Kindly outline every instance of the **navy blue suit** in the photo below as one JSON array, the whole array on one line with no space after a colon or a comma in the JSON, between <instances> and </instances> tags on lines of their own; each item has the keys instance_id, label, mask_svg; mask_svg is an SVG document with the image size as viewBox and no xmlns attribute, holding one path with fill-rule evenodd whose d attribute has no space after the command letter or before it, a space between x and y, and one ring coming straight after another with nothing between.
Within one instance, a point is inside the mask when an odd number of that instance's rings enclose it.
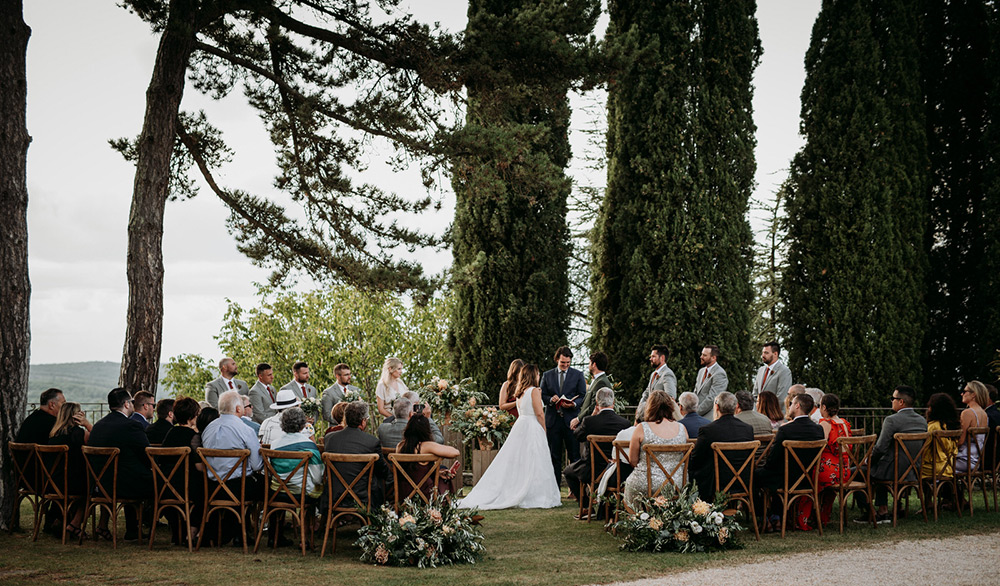
<instances>
[{"instance_id":1,"label":"navy blue suit","mask_svg":"<svg viewBox=\"0 0 1000 586\"><path fill-rule=\"evenodd\" d=\"M570 423L578 414L586 394L586 385L582 372L570 367L565 374L562 391L559 390L559 372L557 368L545 372L542 377L541 386L541 397L545 410L546 433L557 484L561 482L563 467L562 454L564 446L571 463L579 459L579 443L570 429ZM562 408L550 404L552 397L561 395L574 400L575 408Z\"/></svg>"}]
</instances>

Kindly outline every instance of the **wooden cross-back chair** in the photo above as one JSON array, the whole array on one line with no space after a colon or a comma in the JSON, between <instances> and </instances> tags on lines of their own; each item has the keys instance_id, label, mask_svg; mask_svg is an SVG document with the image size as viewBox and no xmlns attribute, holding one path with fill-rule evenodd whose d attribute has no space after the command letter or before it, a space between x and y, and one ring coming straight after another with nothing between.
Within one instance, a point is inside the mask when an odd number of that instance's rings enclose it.
<instances>
[{"instance_id":1,"label":"wooden cross-back chair","mask_svg":"<svg viewBox=\"0 0 1000 586\"><path fill-rule=\"evenodd\" d=\"M694 444L685 442L684 444L649 444L642 446L642 450L645 455L647 483L648 487L647 497L654 498L663 494L663 490L668 484L678 491L687 484L688 468L688 461L693 450ZM668 470L660 460L657 454L670 454L675 453L681 454L679 461ZM652 481L653 465L666 476L664 481L654 488ZM681 475L680 483L675 482L673 475L679 471Z\"/></svg>"},{"instance_id":2,"label":"wooden cross-back chair","mask_svg":"<svg viewBox=\"0 0 1000 586\"><path fill-rule=\"evenodd\" d=\"M782 522L781 538L785 537L788 510L798 498L806 498L812 501L820 536L823 532L821 517L818 486L818 464L827 441L821 439L809 441L785 440L782 444L784 451L784 461L783 484L776 492L782 503ZM790 466L794 466L798 473L793 477L790 473Z\"/></svg>"},{"instance_id":3,"label":"wooden cross-back chair","mask_svg":"<svg viewBox=\"0 0 1000 586\"><path fill-rule=\"evenodd\" d=\"M994 461L986 463L990 465L992 477L992 488L994 500L994 511L1000 510L998 507L998 483L1000 483L1000 426L997 426L992 435L992 451L990 452Z\"/></svg>"},{"instance_id":4,"label":"wooden cross-back chair","mask_svg":"<svg viewBox=\"0 0 1000 586\"><path fill-rule=\"evenodd\" d=\"M622 466L630 466L629 457L629 452L630 440L615 440L612 444L612 452L616 470L615 473L616 491L612 493L615 499L615 507L614 522L618 521L620 510L624 509L627 514L634 514L635 511L625 502L623 485L624 479L622 473ZM613 524L610 519L605 527L611 527Z\"/></svg>"},{"instance_id":5,"label":"wooden cross-back chair","mask_svg":"<svg viewBox=\"0 0 1000 586\"><path fill-rule=\"evenodd\" d=\"M176 523L170 523L175 530L174 537L179 543L187 542L189 553L194 549L191 540L191 514L189 462L191 447L179 447L167 448L150 446L146 448L146 454L150 461L153 480L153 521L149 537L149 548L152 549L159 518L166 512L175 512L177 516Z\"/></svg>"},{"instance_id":6,"label":"wooden cross-back chair","mask_svg":"<svg viewBox=\"0 0 1000 586\"><path fill-rule=\"evenodd\" d=\"M961 435L961 429L954 430L937 430L930 432L931 440L928 448L931 454L932 468L931 475L922 477L925 490L925 497L933 502L933 510L934 520L938 521L938 513L940 496L942 488L948 488L955 503L959 518L962 514L961 507L959 500L958 483L954 469L957 453L957 442ZM945 470L950 470L952 474L945 476L941 473ZM939 469L938 462L941 457L944 465Z\"/></svg>"},{"instance_id":7,"label":"wooden cross-back chair","mask_svg":"<svg viewBox=\"0 0 1000 586\"><path fill-rule=\"evenodd\" d=\"M437 495L440 476L440 467L441 457L434 455L389 453L388 457L391 464L393 476L394 508L398 513L401 502L417 494L425 503L429 503L431 498ZM422 464L420 463L431 464L423 475L418 480L414 480L406 469L407 465ZM426 494L422 488L431 478L433 479L430 490L430 494ZM401 485L400 476L407 482L405 487ZM400 496L403 491L407 491L405 496Z\"/></svg>"},{"instance_id":8,"label":"wooden cross-back chair","mask_svg":"<svg viewBox=\"0 0 1000 586\"><path fill-rule=\"evenodd\" d=\"M221 516L228 511L235 515L239 521L243 553L247 553L246 524L247 517L246 478L250 449L210 449L199 447L196 453L204 467L203 484L203 493L205 497L198 539L195 551L199 550L205 535L205 527L212 514L219 514L218 532L215 543L220 546L222 531ZM224 476L219 474L209 461L208 458L235 458L236 462ZM237 478L234 474L240 471L238 495L228 484L229 480Z\"/></svg>"},{"instance_id":9,"label":"wooden cross-back chair","mask_svg":"<svg viewBox=\"0 0 1000 586\"><path fill-rule=\"evenodd\" d=\"M760 461L766 459L766 454L768 453L775 434L771 433L772 434L761 434L753 436L755 440L760 442L760 446L755 456L757 460L754 464L756 468Z\"/></svg>"},{"instance_id":10,"label":"wooden cross-back chair","mask_svg":"<svg viewBox=\"0 0 1000 586\"><path fill-rule=\"evenodd\" d=\"M33 512L32 527L33 531L39 524L41 497L41 486L36 453L36 443L21 443L10 441L8 445L10 451L14 474L15 485L17 491L14 504L14 521L10 526L11 533L20 523L19 518L20 505L23 500L28 500Z\"/></svg>"},{"instance_id":11,"label":"wooden cross-back chair","mask_svg":"<svg viewBox=\"0 0 1000 586\"><path fill-rule=\"evenodd\" d=\"M372 488L375 464L380 458L379 454L346 454L324 453L322 457L325 469L327 504L327 511L321 555L325 556L330 530L333 530L332 553L336 551L337 528L341 519L353 518L363 525L369 525L368 516L371 510ZM363 465L361 469L350 479L346 478L337 467L338 463ZM334 501L333 487L339 485L344 489ZM358 492L359 488L364 488L365 499Z\"/></svg>"},{"instance_id":12,"label":"wooden cross-back chair","mask_svg":"<svg viewBox=\"0 0 1000 586\"><path fill-rule=\"evenodd\" d=\"M119 514L127 505L137 508L138 527L140 528L138 535L139 544L142 545L142 520L143 512L142 501L138 499L122 499L118 497L118 468L120 449L113 447L100 447L82 446L82 451L87 471L87 492L84 519L98 509L107 511L111 521L113 550L117 548L117 519ZM98 522L95 516L92 520L93 535L96 540ZM83 530L79 536L82 544Z\"/></svg>"},{"instance_id":13,"label":"wooden cross-back chair","mask_svg":"<svg viewBox=\"0 0 1000 586\"><path fill-rule=\"evenodd\" d=\"M62 520L61 543L66 544L67 529L70 507L83 499L84 495L69 495L68 461L69 445L36 445L38 468L41 474L41 509L54 506L59 509ZM37 540L42 516L36 517L33 540Z\"/></svg>"},{"instance_id":14,"label":"wooden cross-back chair","mask_svg":"<svg viewBox=\"0 0 1000 586\"><path fill-rule=\"evenodd\" d=\"M761 443L757 440L746 442L713 442L711 446L713 453L715 481L715 493L727 493L727 506L735 502L738 506L742 504L746 505L754 531L756 540L760 541L760 536L753 499L753 472L756 455ZM726 484L722 485L722 471L731 476ZM743 457L742 464L736 467L739 457ZM733 459L728 455L733 454Z\"/></svg>"},{"instance_id":15,"label":"wooden cross-back chair","mask_svg":"<svg viewBox=\"0 0 1000 586\"><path fill-rule=\"evenodd\" d=\"M849 437L841 437L837 439L839 455L838 462L838 477L842 480L836 486L838 500L840 504L839 513L839 531L843 533L846 519L847 499L853 494L860 493L864 494L867 502L872 503L872 491L870 473L870 459L877 438L876 434L857 436L853 435ZM877 528L875 516L873 507L869 506L868 511L873 528ZM845 459L847 464L845 469Z\"/></svg>"},{"instance_id":16,"label":"wooden cross-back chair","mask_svg":"<svg viewBox=\"0 0 1000 586\"><path fill-rule=\"evenodd\" d=\"M588 435L587 440L588 444L590 469L589 482L585 487L581 485L578 517L582 520L586 509L587 523L591 521L593 502L603 471L613 459L611 452L613 450L612 445L616 436ZM610 504L604 500L605 520L610 517L609 512ZM609 487L608 491L617 492L617 487Z\"/></svg>"},{"instance_id":17,"label":"wooden cross-back chair","mask_svg":"<svg viewBox=\"0 0 1000 586\"><path fill-rule=\"evenodd\" d=\"M957 481L963 484L966 491L970 517L974 515L973 501L974 483L978 479L981 485L984 498L984 506L989 512L989 503L986 486L986 478L984 462L984 452L986 437L988 433L988 427L971 427L967 430L966 437L968 463L972 461L975 453L976 466L966 466L966 471L960 474L956 472ZM982 441L978 441L981 436Z\"/></svg>"},{"instance_id":18,"label":"wooden cross-back chair","mask_svg":"<svg viewBox=\"0 0 1000 586\"><path fill-rule=\"evenodd\" d=\"M887 480L873 479L873 484L885 486L893 498L893 527L897 524L899 510L903 495L911 490L916 490L920 501L924 521L928 522L927 508L924 504L924 495L920 476L924 454L929 446L931 437L928 431L918 433L898 433L894 434L893 452L894 450L893 478ZM902 461L904 467L901 475L900 468Z\"/></svg>"},{"instance_id":19,"label":"wooden cross-back chair","mask_svg":"<svg viewBox=\"0 0 1000 586\"><path fill-rule=\"evenodd\" d=\"M279 515L279 519L270 521L280 523L286 513L291 513L298 523L300 531L300 545L302 556L306 555L308 519L306 514L309 510L306 491L309 463L314 453L307 451L286 451L261 449L264 466L265 480L265 488L262 517L259 525L254 549L254 553L258 553L263 534L264 526L272 516ZM278 473L272 461L279 459L297 461L291 471L284 474ZM299 491L289 485L297 474L301 474ZM278 540L276 534L273 546L276 550ZM308 535L311 548L312 531Z\"/></svg>"}]
</instances>

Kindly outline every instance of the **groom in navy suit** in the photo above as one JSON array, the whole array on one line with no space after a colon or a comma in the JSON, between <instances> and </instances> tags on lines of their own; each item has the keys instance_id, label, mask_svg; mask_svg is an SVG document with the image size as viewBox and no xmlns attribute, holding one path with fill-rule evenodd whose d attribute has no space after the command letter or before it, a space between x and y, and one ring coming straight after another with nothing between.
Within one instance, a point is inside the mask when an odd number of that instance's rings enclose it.
<instances>
[{"instance_id":1,"label":"groom in navy suit","mask_svg":"<svg viewBox=\"0 0 1000 586\"><path fill-rule=\"evenodd\" d=\"M547 438L557 484L561 482L563 466L562 453L565 446L570 462L576 462L579 458L579 444L570 427L570 422L577 417L586 393L586 386L583 373L569 366L573 355L568 347L562 346L555 353L556 368L545 372L542 377L541 387L541 398L545 408L545 417ZM563 401L560 397L564 397L569 401Z\"/></svg>"}]
</instances>

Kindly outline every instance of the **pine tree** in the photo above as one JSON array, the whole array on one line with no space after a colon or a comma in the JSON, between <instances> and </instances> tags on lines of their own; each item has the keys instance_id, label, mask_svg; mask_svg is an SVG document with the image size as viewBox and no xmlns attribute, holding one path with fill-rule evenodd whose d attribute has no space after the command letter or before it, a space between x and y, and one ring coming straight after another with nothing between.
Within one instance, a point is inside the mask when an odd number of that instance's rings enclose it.
<instances>
[{"instance_id":1,"label":"pine tree","mask_svg":"<svg viewBox=\"0 0 1000 586\"><path fill-rule=\"evenodd\" d=\"M920 384L919 341L922 337L923 309L919 286L926 266L919 249L927 230L920 197L926 183L924 141L919 131L922 120L917 21L912 3L897 2L880 5L869 0L846 0L825 3L816 21L806 59L806 80L802 96L802 130L807 143L792 163L788 209L789 264L784 278L784 320L789 329L788 347L796 379L838 394L848 405L880 404L886 389L901 383Z\"/></svg>"},{"instance_id":2,"label":"pine tree","mask_svg":"<svg viewBox=\"0 0 1000 586\"><path fill-rule=\"evenodd\" d=\"M670 1L659 3L625 0L609 2L610 21L606 41L619 66L609 83L608 188L597 222L593 282L594 348L607 352L612 370L637 399L649 367L645 360L652 344L666 343L675 357L670 362L683 388L692 386L701 346L719 345L735 391L745 385L742 378L750 369L749 327L750 273L752 236L746 216L754 169L751 76L760 56L754 2L738 1L706 2Z\"/></svg>"},{"instance_id":3,"label":"pine tree","mask_svg":"<svg viewBox=\"0 0 1000 586\"><path fill-rule=\"evenodd\" d=\"M457 201L452 235L455 308L449 340L458 374L472 377L495 398L510 361L517 357L547 367L556 348L566 343L569 313L567 198L572 186L564 171L571 154L567 135L570 113L567 92L585 70L592 47L587 39L599 13L599 3L592 0L554 1L476 0L469 2L465 73L468 100L465 129L456 139L464 155L455 161L452 176Z\"/></svg>"}]
</instances>

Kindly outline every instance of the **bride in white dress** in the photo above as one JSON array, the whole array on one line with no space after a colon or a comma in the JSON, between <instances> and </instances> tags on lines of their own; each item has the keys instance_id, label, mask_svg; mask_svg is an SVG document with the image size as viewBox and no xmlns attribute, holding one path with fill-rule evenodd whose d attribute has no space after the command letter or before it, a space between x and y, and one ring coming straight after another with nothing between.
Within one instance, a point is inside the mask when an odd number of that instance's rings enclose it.
<instances>
[{"instance_id":1,"label":"bride in white dress","mask_svg":"<svg viewBox=\"0 0 1000 586\"><path fill-rule=\"evenodd\" d=\"M477 508L481 510L515 508L551 508L561 505L561 496L553 474L545 430L544 415L538 384L540 371L536 365L528 364L521 369L514 394L519 415L506 441L480 480L468 495L458 503L460 508Z\"/></svg>"}]
</instances>

